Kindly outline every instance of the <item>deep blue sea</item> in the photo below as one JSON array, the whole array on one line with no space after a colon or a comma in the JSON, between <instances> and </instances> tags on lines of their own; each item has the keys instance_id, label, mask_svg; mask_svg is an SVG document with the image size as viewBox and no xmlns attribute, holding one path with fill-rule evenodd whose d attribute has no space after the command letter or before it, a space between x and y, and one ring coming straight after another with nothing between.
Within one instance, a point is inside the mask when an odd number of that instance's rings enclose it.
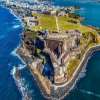
<instances>
[{"instance_id":1,"label":"deep blue sea","mask_svg":"<svg viewBox=\"0 0 100 100\"><path fill-rule=\"evenodd\" d=\"M20 100L24 99L25 96L29 96L30 98L30 100L45 100L42 95L34 79L27 68L24 63L18 56L15 52L16 52L16 48L20 45L21 41L20 36L21 38L21 34L23 31L23 29L21 21L15 16L7 9L0 7L0 100ZM100 51L96 52L95 52L89 60L85 70L83 74L80 75L85 77L80 79L77 83L75 87L70 93L69 95L65 97L65 100L100 100ZM100 4L96 2L98 0L54 0L54 4L60 6L67 6L78 5L82 8L76 12L85 18L85 20L83 23L83 24L88 25L92 25L98 27L100 27ZM18 67L20 69L21 73L21 77L20 81L17 81L14 77L13 73L14 66Z\"/></svg>"}]
</instances>

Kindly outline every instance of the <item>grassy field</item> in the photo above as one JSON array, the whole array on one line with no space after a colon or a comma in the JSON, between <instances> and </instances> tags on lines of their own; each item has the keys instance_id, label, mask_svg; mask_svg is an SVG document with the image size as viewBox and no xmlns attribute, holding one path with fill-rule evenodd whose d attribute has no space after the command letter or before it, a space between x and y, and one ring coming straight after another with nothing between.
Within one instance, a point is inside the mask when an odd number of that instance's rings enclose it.
<instances>
[{"instance_id":1,"label":"grassy field","mask_svg":"<svg viewBox=\"0 0 100 100\"><path fill-rule=\"evenodd\" d=\"M57 17L58 22L57 20L58 23L56 24L56 21L55 16L46 15L42 14L33 14L33 16L37 16L38 17L39 25L34 27L33 26L33 30L37 30L48 29L50 31L57 31L57 24L58 24L59 30L62 31L66 31L72 29L77 29L81 31L82 32L94 31L93 30L93 29L89 27L81 25L79 20L73 19L65 16L61 16ZM73 21L77 23L73 23L70 21Z\"/></svg>"},{"instance_id":2,"label":"grassy field","mask_svg":"<svg viewBox=\"0 0 100 100\"><path fill-rule=\"evenodd\" d=\"M58 22L60 23L58 23L60 30L65 30L76 29L81 31L82 32L86 32L91 31L93 30L89 27L84 26L80 24L79 20L77 20L64 16L59 16L58 18ZM74 23L68 22L71 20L72 21L76 21L77 23L76 24Z\"/></svg>"},{"instance_id":3,"label":"grassy field","mask_svg":"<svg viewBox=\"0 0 100 100\"><path fill-rule=\"evenodd\" d=\"M56 22L55 18L56 17L47 15L41 14L33 14L33 16L37 16L39 21L39 25L34 27L33 26L33 30L37 30L48 29L50 31L57 31Z\"/></svg>"},{"instance_id":4,"label":"grassy field","mask_svg":"<svg viewBox=\"0 0 100 100\"><path fill-rule=\"evenodd\" d=\"M80 61L79 59L74 59L70 60L70 61L68 65L67 72L67 76L68 74L67 78L70 79L78 66Z\"/></svg>"}]
</instances>

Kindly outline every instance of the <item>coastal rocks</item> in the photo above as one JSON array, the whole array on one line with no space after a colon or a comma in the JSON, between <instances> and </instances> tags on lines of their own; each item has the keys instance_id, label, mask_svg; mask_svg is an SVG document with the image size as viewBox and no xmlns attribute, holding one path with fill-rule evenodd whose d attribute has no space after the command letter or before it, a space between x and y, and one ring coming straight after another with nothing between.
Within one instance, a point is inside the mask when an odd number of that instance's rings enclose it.
<instances>
[{"instance_id":1,"label":"coastal rocks","mask_svg":"<svg viewBox=\"0 0 100 100\"><path fill-rule=\"evenodd\" d=\"M36 68L37 66L35 68L35 64L33 64L32 58L30 58L32 62L30 63L29 64L30 59L29 61L27 56L26 59L25 59L24 55L25 57L24 53L22 53L21 52L23 52L23 50L24 49L20 49L20 52L22 58L23 58L25 62L27 62L29 68L32 74L35 78L39 87L40 87L40 89L42 92L44 96L44 97L49 99L51 98L56 99L60 99L58 98L63 99L68 93L69 95L69 93L74 86L74 85L78 79L77 79L79 74L83 68L86 64L88 60L88 57L96 50L100 50L100 46L99 45L95 46L91 48L88 49L86 53L85 53L83 58L79 66L76 71L78 72L74 73L73 77L69 81L62 84L56 84L56 85L51 83L47 78L42 75L42 73L40 73L40 71ZM18 75L19 77L19 71L18 73L17 71L16 75L19 79ZM39 64L39 68L41 67Z\"/></svg>"},{"instance_id":2,"label":"coastal rocks","mask_svg":"<svg viewBox=\"0 0 100 100\"><path fill-rule=\"evenodd\" d=\"M15 76L17 80L19 80L21 76L20 70L16 67L14 67L14 76Z\"/></svg>"},{"instance_id":3,"label":"coastal rocks","mask_svg":"<svg viewBox=\"0 0 100 100\"><path fill-rule=\"evenodd\" d=\"M32 93L28 90L27 84L26 86L25 81L25 80L26 79L22 78L20 67L15 67L15 65L12 71L12 74L15 81L16 85L21 93L22 93L23 100L32 100L32 98L30 94Z\"/></svg>"}]
</instances>

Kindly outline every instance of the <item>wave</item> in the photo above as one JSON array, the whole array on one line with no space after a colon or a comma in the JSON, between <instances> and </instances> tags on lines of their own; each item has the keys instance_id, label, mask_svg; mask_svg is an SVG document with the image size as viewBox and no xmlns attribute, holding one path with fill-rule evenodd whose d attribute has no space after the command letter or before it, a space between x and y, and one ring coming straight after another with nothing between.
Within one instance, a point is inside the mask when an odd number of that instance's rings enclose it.
<instances>
[{"instance_id":1,"label":"wave","mask_svg":"<svg viewBox=\"0 0 100 100\"><path fill-rule=\"evenodd\" d=\"M18 79L15 74L16 74L16 72L18 69L18 71L23 70L26 66L26 64L23 60L17 53L17 51L21 44L19 44L11 53L11 55L15 56L19 58L23 64L24 65L20 64L19 65L18 67L14 67L13 68L11 71L11 74L14 80L17 87L18 87L19 91L20 92L22 96L22 100L32 100L31 94L33 93L31 93L32 91L28 89L28 84L24 83L27 81L23 78L18 76ZM22 26L23 29L24 25L24 24L21 19L17 16L15 14L12 9L9 9L5 7L5 8L9 10L12 15L15 15L13 16L17 19L14 20L18 20L20 23L20 25L14 25L13 27L14 29L18 28ZM20 34L22 34L21 32ZM16 70L16 68L17 68L17 70Z\"/></svg>"},{"instance_id":2,"label":"wave","mask_svg":"<svg viewBox=\"0 0 100 100\"><path fill-rule=\"evenodd\" d=\"M12 15L14 15L14 17L18 20L19 20L20 23L23 28L23 23L21 19L22 18L20 18L14 13L12 9L8 8L5 8L9 10Z\"/></svg>"},{"instance_id":3,"label":"wave","mask_svg":"<svg viewBox=\"0 0 100 100\"><path fill-rule=\"evenodd\" d=\"M20 25L14 25L13 28L18 28L22 26L22 29L24 27L24 23L22 22L21 18L20 18L14 13L12 9L5 7L4 8L9 10L9 11L16 19L14 20L18 20L20 23ZM26 64L23 60L19 55L19 54L16 53L19 47L20 47L20 43L11 53L12 55L18 57L24 65L25 68ZM20 34L22 34L21 32Z\"/></svg>"},{"instance_id":4,"label":"wave","mask_svg":"<svg viewBox=\"0 0 100 100\"><path fill-rule=\"evenodd\" d=\"M21 25L14 25L13 28L16 29L21 27Z\"/></svg>"},{"instance_id":5,"label":"wave","mask_svg":"<svg viewBox=\"0 0 100 100\"><path fill-rule=\"evenodd\" d=\"M22 27L23 27L24 23L23 25L23 22L20 17L19 17L14 13L12 9L8 8L5 6L1 6L2 8L7 9L10 13L11 14L16 18L15 20L19 21Z\"/></svg>"},{"instance_id":6,"label":"wave","mask_svg":"<svg viewBox=\"0 0 100 100\"><path fill-rule=\"evenodd\" d=\"M90 95L100 98L100 94L95 93L91 91L89 91L82 89L78 89L80 92Z\"/></svg>"},{"instance_id":7,"label":"wave","mask_svg":"<svg viewBox=\"0 0 100 100\"><path fill-rule=\"evenodd\" d=\"M87 65L89 61L93 55L89 56L83 67L81 72L79 74L78 79L81 79L85 77L86 75L87 70L86 69Z\"/></svg>"},{"instance_id":8,"label":"wave","mask_svg":"<svg viewBox=\"0 0 100 100\"><path fill-rule=\"evenodd\" d=\"M25 68L27 66L20 64L19 65L18 69L21 70Z\"/></svg>"},{"instance_id":9,"label":"wave","mask_svg":"<svg viewBox=\"0 0 100 100\"><path fill-rule=\"evenodd\" d=\"M16 53L18 49L20 46L21 45L17 46L18 47L14 49L11 53L11 55L18 57L24 65L25 67L26 65L26 64L23 59L19 56L20 55Z\"/></svg>"},{"instance_id":10,"label":"wave","mask_svg":"<svg viewBox=\"0 0 100 100\"><path fill-rule=\"evenodd\" d=\"M18 76L18 79L15 74L16 74L16 72L21 70L20 67L14 67L13 68L11 72L11 76L12 75L16 85L21 93L22 95L22 100L32 100L31 93L32 95L32 90L31 92L28 88L28 84L24 83L27 81L23 78ZM17 68L17 70L15 69Z\"/></svg>"},{"instance_id":11,"label":"wave","mask_svg":"<svg viewBox=\"0 0 100 100\"><path fill-rule=\"evenodd\" d=\"M16 68L19 69L17 70L21 72L21 70L23 70L26 66L25 62L23 60L17 53L17 51L21 44L19 43L16 47L11 53L11 55L15 56L19 58L20 61L21 59L22 64L18 64L20 65L18 67L12 67L12 69L10 73L12 75L12 79L13 78L15 83L18 88L19 92L21 93L22 97L23 100L32 100L31 96L32 92L31 94L32 90L31 92L28 87L29 87L29 83L28 85L27 80L24 80L26 79L21 76L16 77L17 72L15 71L17 71ZM22 23L20 19L14 14L12 10L9 9L10 13L12 13L16 18L16 20L19 20L21 22L19 26L18 24L11 27L16 28L17 28L21 27ZM9 65L10 66L11 66L10 62ZM5 9L7 9L6 7Z\"/></svg>"}]
</instances>

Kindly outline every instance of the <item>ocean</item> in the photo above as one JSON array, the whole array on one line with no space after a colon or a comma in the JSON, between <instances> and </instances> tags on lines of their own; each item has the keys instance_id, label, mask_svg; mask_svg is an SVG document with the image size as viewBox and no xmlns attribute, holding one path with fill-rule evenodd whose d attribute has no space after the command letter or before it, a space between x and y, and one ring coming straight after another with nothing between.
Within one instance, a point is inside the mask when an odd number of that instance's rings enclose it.
<instances>
[{"instance_id":1,"label":"ocean","mask_svg":"<svg viewBox=\"0 0 100 100\"><path fill-rule=\"evenodd\" d=\"M17 17L13 15L11 11L5 8L1 7L0 8L0 100L24 100L26 96L30 97L30 100L45 100L42 95L37 85L35 80L30 73L28 69L22 60L16 53L16 47L17 49L21 42L21 34L23 31L23 27L21 22ZM74 88L70 93L69 95L65 97L65 100L100 100L100 56L100 51L98 51L92 54L86 66L86 69L80 74L81 78L80 79L76 84ZM98 27L100 27L100 14L99 12L100 8L100 4L96 2L98 1L96 0L54 0L54 5L61 6L74 6L78 5L82 8L75 13L77 13L84 17L85 19L82 23L86 25L92 25ZM21 74L21 78L18 82L15 78L13 74L14 70L14 66L18 67L20 70Z\"/></svg>"}]
</instances>

